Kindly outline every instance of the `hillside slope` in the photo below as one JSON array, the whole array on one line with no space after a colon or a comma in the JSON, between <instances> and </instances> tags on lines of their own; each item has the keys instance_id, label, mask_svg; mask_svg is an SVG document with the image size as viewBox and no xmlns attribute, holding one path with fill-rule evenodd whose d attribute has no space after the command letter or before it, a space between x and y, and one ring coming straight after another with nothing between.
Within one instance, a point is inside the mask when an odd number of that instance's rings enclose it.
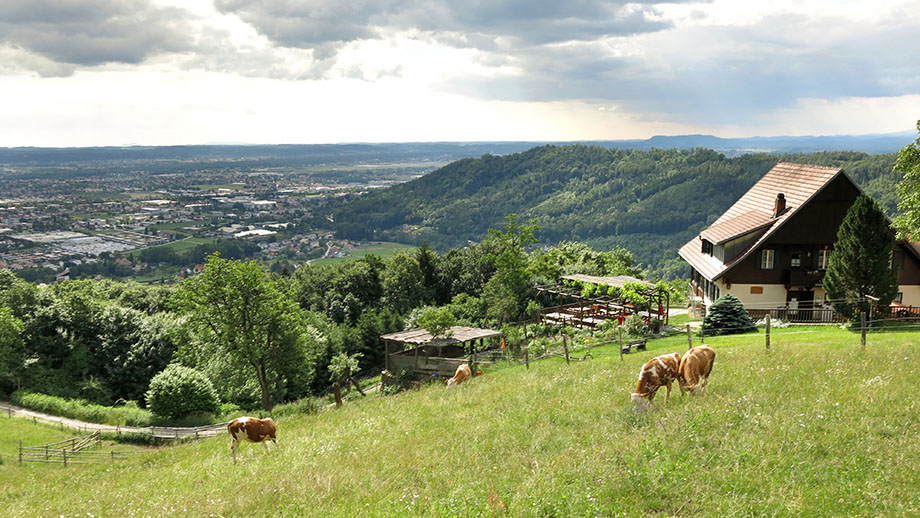
<instances>
[{"instance_id":1,"label":"hillside slope","mask_svg":"<svg viewBox=\"0 0 920 518\"><path fill-rule=\"evenodd\" d=\"M545 244L574 239L604 249L619 245L632 251L640 262L659 268L677 261L676 249L725 210L779 160L843 166L855 181L892 211L896 205L894 187L900 177L892 172L894 156L845 152L802 155L747 155L730 158L710 150L625 150L579 145L545 146L506 156L486 156L454 162L419 179L342 202L335 210L336 229L345 237L391 239L413 242L425 241L441 249L481 240L489 228L501 228L507 214L514 212L526 219L536 219L541 228L536 237Z\"/></svg>"},{"instance_id":2,"label":"hillside slope","mask_svg":"<svg viewBox=\"0 0 920 518\"><path fill-rule=\"evenodd\" d=\"M260 445L242 444L237 466L231 462L228 436L161 450L136 460L105 466L0 465L0 516L244 516L269 513L273 516L520 516L803 516L910 515L920 512L920 495L915 488L920 472L920 401L910 396L920 372L917 332L871 334L867 351L859 349L859 335L838 328L774 330L771 354L763 352L763 334L710 338L718 356L706 396L693 398L674 396L667 407L661 392L658 410L648 414L634 413L627 398L641 364L656 354L686 349L685 336L650 342L650 351L619 359L613 351L594 350L594 359L569 365L558 359L494 370L453 392L436 385L392 397L373 396L346 404L342 409L278 420L281 450L266 456Z\"/></svg>"}]
</instances>

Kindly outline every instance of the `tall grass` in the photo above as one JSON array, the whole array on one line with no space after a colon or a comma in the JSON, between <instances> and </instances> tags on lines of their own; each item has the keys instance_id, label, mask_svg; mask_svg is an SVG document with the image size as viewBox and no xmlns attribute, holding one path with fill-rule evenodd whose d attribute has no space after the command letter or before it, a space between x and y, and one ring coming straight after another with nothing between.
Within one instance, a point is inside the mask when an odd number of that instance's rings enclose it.
<instances>
[{"instance_id":1,"label":"tall grass","mask_svg":"<svg viewBox=\"0 0 920 518\"><path fill-rule=\"evenodd\" d=\"M274 516L833 516L907 516L920 514L920 440L920 400L916 397L920 363L916 331L870 335L870 346L861 350L858 335L835 328L816 331L792 328L772 333L772 352L764 351L762 334L710 338L717 356L707 395L695 397L673 395L668 405L660 391L653 411L644 414L631 408L628 397L641 364L657 354L687 349L685 337L649 342L649 351L620 358L615 349L592 351L594 359L568 365L558 358L490 371L454 391L435 385L389 397L368 397L313 415L292 414L276 418L281 449L266 456L259 445L241 445L238 466L231 463L228 436L175 447L115 466L45 469L4 464L0 470L22 470L30 481L0 494L0 513L11 515L181 516L270 514Z\"/></svg>"}]
</instances>

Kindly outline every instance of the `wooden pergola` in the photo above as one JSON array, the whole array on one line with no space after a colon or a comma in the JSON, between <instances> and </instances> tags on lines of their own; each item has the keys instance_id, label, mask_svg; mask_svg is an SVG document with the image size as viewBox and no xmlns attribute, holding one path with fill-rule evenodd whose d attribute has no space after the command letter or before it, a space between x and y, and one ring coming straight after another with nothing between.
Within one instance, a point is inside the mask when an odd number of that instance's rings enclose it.
<instances>
[{"instance_id":1,"label":"wooden pergola","mask_svg":"<svg viewBox=\"0 0 920 518\"><path fill-rule=\"evenodd\" d=\"M429 332L423 329L415 329L380 336L386 346L385 369L392 373L410 367L416 375L429 376L437 372L439 376L452 376L460 364L467 363L474 369L477 351L485 350L485 339L502 336L501 331L460 326L452 326L450 330L450 336L434 338ZM479 348L475 347L478 340Z\"/></svg>"},{"instance_id":2,"label":"wooden pergola","mask_svg":"<svg viewBox=\"0 0 920 518\"><path fill-rule=\"evenodd\" d=\"M546 294L556 299L558 305L542 309L540 317L543 323L593 329L598 327L607 320L616 319L620 321L624 318L637 313L649 322L655 320L662 324L667 324L670 305L670 291L664 288L659 288L643 280L629 276L608 276L569 275L558 278L556 284L536 286L537 294ZM578 281L586 284L614 286L622 289L627 284L633 284L633 290L645 300L642 305L614 294L585 297L581 289L565 284L564 280ZM635 289L636 284L644 284L645 288Z\"/></svg>"}]
</instances>

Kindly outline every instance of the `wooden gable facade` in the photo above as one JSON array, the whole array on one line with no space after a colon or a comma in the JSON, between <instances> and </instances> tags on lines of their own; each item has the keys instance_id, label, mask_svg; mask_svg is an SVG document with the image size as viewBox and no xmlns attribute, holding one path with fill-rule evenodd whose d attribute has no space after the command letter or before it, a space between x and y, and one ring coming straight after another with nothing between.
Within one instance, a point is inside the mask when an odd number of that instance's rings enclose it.
<instances>
[{"instance_id":1,"label":"wooden gable facade","mask_svg":"<svg viewBox=\"0 0 920 518\"><path fill-rule=\"evenodd\" d=\"M837 231L849 208L862 191L841 169L780 162L714 223L681 248L679 253L691 266L693 295L707 307L718 297L730 293L740 299L752 314L776 308L801 309L807 320L827 320L831 317L822 283L830 252L836 240ZM899 269L899 302L908 305L920 305L920 255L915 247L907 243L896 243L891 263Z\"/></svg>"}]
</instances>

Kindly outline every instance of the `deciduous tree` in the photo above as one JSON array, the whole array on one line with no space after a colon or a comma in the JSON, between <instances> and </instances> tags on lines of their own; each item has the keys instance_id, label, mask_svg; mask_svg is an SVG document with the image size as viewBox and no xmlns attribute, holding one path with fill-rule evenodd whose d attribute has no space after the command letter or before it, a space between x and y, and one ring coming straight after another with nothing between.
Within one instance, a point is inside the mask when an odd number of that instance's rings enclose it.
<instances>
[{"instance_id":1,"label":"deciduous tree","mask_svg":"<svg viewBox=\"0 0 920 518\"><path fill-rule=\"evenodd\" d=\"M920 134L916 140L899 151L894 170L903 173L903 178L899 184L897 189L899 200L898 207L900 214L894 222L900 234L917 238L920 231ZM920 119L917 123L918 132L920 132Z\"/></svg>"},{"instance_id":2,"label":"deciduous tree","mask_svg":"<svg viewBox=\"0 0 920 518\"><path fill-rule=\"evenodd\" d=\"M206 343L214 344L213 354L227 354L248 365L259 384L263 408L269 410L273 407L272 387L282 382L291 371L304 365L304 337L300 327L299 306L265 274L254 261L245 262L225 260L215 255L208 258L203 273L185 280L178 288L179 307L188 314L190 323Z\"/></svg>"}]
</instances>

